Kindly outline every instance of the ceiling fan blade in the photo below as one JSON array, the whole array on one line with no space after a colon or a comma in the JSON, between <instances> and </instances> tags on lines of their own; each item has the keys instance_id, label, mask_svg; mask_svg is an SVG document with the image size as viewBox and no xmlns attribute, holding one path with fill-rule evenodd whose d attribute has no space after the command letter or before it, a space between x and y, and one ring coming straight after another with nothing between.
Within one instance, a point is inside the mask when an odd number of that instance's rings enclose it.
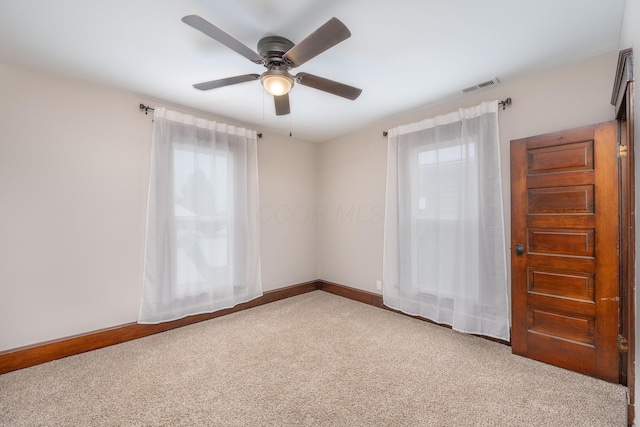
<instances>
[{"instance_id":1,"label":"ceiling fan blade","mask_svg":"<svg viewBox=\"0 0 640 427\"><path fill-rule=\"evenodd\" d=\"M201 17L196 15L189 15L182 18L183 22L219 42L255 63L262 64L264 63L264 58L254 51L239 41Z\"/></svg>"},{"instance_id":2,"label":"ceiling fan blade","mask_svg":"<svg viewBox=\"0 0 640 427\"><path fill-rule=\"evenodd\" d=\"M351 36L351 34L347 27L339 20L335 16L295 46L285 53L284 57L293 67L297 67Z\"/></svg>"},{"instance_id":3,"label":"ceiling fan blade","mask_svg":"<svg viewBox=\"0 0 640 427\"><path fill-rule=\"evenodd\" d=\"M260 78L260 74L248 74L232 77L206 82L195 84L194 83L193 87L200 90L209 90L245 82L256 80Z\"/></svg>"},{"instance_id":4,"label":"ceiling fan blade","mask_svg":"<svg viewBox=\"0 0 640 427\"><path fill-rule=\"evenodd\" d=\"M357 99L363 90L348 85L324 78L306 73L298 73L295 77L296 82L302 85L330 93L339 96L352 100Z\"/></svg>"},{"instance_id":5,"label":"ceiling fan blade","mask_svg":"<svg viewBox=\"0 0 640 427\"><path fill-rule=\"evenodd\" d=\"M281 96L274 96L275 107L277 116L285 115L290 114L290 105L288 93Z\"/></svg>"}]
</instances>

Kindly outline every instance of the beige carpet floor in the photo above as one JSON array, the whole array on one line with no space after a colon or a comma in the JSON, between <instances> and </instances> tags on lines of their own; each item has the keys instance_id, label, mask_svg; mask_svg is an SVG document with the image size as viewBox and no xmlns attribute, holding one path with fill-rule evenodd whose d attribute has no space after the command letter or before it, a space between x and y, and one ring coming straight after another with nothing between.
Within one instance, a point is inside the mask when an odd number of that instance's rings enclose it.
<instances>
[{"instance_id":1,"label":"beige carpet floor","mask_svg":"<svg viewBox=\"0 0 640 427\"><path fill-rule=\"evenodd\" d=\"M5 426L577 426L625 426L626 388L513 355L509 347L319 291L314 292L123 344L0 375L0 425Z\"/></svg>"}]
</instances>

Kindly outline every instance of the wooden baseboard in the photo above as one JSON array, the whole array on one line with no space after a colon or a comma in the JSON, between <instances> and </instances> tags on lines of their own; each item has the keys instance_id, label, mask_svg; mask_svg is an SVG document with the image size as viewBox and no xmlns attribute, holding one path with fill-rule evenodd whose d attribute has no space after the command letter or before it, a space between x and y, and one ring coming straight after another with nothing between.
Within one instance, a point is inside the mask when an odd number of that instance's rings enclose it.
<instances>
[{"instance_id":1,"label":"wooden baseboard","mask_svg":"<svg viewBox=\"0 0 640 427\"><path fill-rule=\"evenodd\" d=\"M240 304L232 308L204 314L197 315L159 324L145 324L131 323L88 333L11 350L0 353L0 374L2 374L69 356L129 341L195 323L215 318L250 308L298 295L318 289L318 281L313 281L265 292L263 296L248 302Z\"/></svg>"},{"instance_id":2,"label":"wooden baseboard","mask_svg":"<svg viewBox=\"0 0 640 427\"><path fill-rule=\"evenodd\" d=\"M342 285L322 280L317 280L317 288L320 290L347 298L353 300L377 307L389 310L391 310L383 304L382 295L373 293Z\"/></svg>"},{"instance_id":3,"label":"wooden baseboard","mask_svg":"<svg viewBox=\"0 0 640 427\"><path fill-rule=\"evenodd\" d=\"M133 340L169 330L211 319L316 290L320 290L363 303L424 321L451 329L449 325L442 325L421 317L408 315L383 305L382 295L369 292L322 280L317 280L303 283L271 291L265 292L263 296L248 302L240 304L232 308L209 313L186 317L174 321L157 324L145 324L131 323L88 333L69 337L25 347L14 349L0 353L0 374L2 374L97 349ZM508 345L508 342L488 337L480 336L486 339Z\"/></svg>"}]
</instances>

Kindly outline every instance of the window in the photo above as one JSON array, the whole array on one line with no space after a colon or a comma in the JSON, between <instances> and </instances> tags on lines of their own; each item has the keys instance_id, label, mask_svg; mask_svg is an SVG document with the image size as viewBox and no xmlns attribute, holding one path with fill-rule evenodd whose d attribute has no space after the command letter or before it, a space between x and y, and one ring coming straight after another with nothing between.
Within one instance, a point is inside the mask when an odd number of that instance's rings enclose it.
<instances>
[{"instance_id":1,"label":"window","mask_svg":"<svg viewBox=\"0 0 640 427\"><path fill-rule=\"evenodd\" d=\"M385 305L409 314L421 316L451 326L458 331L485 335L508 340L509 326L505 245L497 116L497 101L495 101L389 130L384 246L383 299Z\"/></svg>"},{"instance_id":2,"label":"window","mask_svg":"<svg viewBox=\"0 0 640 427\"><path fill-rule=\"evenodd\" d=\"M144 287L139 319L139 323L156 323L230 307L262 295L259 255L259 214L257 160L257 141L255 132L186 115L159 107L155 109L145 257Z\"/></svg>"},{"instance_id":3,"label":"window","mask_svg":"<svg viewBox=\"0 0 640 427\"><path fill-rule=\"evenodd\" d=\"M228 239L231 218L229 205L233 201L228 199L228 156L214 154L212 150L202 149L195 152L176 144L173 161L174 175L174 213L176 224L175 235L176 245L176 287L172 289L172 296L179 299L208 292L209 286L223 286L229 279L231 272L230 247ZM200 197L204 194L210 197Z\"/></svg>"},{"instance_id":4,"label":"window","mask_svg":"<svg viewBox=\"0 0 640 427\"><path fill-rule=\"evenodd\" d=\"M428 294L439 294L444 297L453 297L453 286L457 272L457 259L453 256L457 242L463 236L470 236L478 221L477 211L469 210L465 216L460 215L463 205L477 205L477 192L466 193L462 190L466 176L476 176L475 142L463 144L460 139L445 141L444 147L431 149L427 145L414 152L413 162L417 162L415 181L417 193L415 232L416 243L414 250L419 261L415 263L415 282L421 292ZM478 295L470 290L469 297ZM460 197L465 194L465 201Z\"/></svg>"}]
</instances>

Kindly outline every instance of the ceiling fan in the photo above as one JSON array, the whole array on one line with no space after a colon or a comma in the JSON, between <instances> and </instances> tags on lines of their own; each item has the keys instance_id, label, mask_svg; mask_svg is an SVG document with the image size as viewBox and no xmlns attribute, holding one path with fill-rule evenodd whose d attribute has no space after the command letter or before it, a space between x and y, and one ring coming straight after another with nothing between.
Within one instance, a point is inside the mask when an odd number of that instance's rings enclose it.
<instances>
[{"instance_id":1,"label":"ceiling fan","mask_svg":"<svg viewBox=\"0 0 640 427\"><path fill-rule=\"evenodd\" d=\"M268 36L261 39L257 44L258 53L201 17L196 15L189 15L182 18L183 22L228 47L253 62L264 66L268 70L260 74L247 74L194 84L195 88L203 91L260 79L264 88L274 96L276 115L285 115L290 113L289 91L296 83L349 99L354 100L361 94L362 90L345 84L310 74L302 72L292 76L288 71L301 65L351 36L350 31L341 21L334 17L316 30L299 43L295 44L286 38L278 36Z\"/></svg>"}]
</instances>

